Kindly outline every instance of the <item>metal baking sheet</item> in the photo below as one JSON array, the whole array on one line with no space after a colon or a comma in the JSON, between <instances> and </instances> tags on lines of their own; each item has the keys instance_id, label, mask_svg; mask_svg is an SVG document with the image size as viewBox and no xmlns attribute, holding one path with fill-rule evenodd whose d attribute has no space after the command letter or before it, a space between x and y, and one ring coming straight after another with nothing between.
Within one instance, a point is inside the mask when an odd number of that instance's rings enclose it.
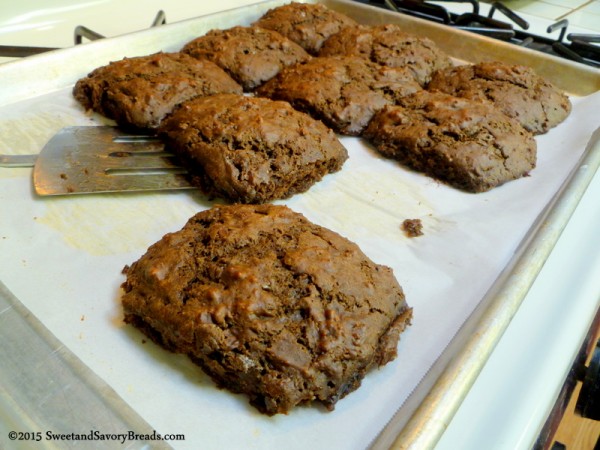
<instances>
[{"instance_id":1,"label":"metal baking sheet","mask_svg":"<svg viewBox=\"0 0 600 450\"><path fill-rule=\"evenodd\" d=\"M1 405L12 405L8 422L32 432L61 431L84 434L93 426L101 432L133 429L140 434L184 435L186 439L160 443L177 448L280 448L346 448L429 447L435 442L516 310L598 166L597 121L594 114L600 104L600 75L596 70L358 3L332 0L321 2L366 23L401 23L411 32L429 36L459 60L497 59L528 64L570 93L574 106L570 119L546 135L538 136L539 164L530 176L483 194L464 194L384 159L358 138L340 137L351 156L341 172L329 176L306 193L281 202L354 241L375 261L392 267L415 311L414 325L400 337L397 360L367 376L360 389L339 402L332 414L317 408L299 408L286 416L263 417L247 405L245 398L219 390L185 357L164 352L122 323L119 286L123 279L121 267L134 261L163 234L179 229L191 215L212 205L198 193L125 194L41 199L32 192L30 169L0 169L0 262L2 338L27 340L38 353L28 352L25 345L5 348L13 364L0 366ZM122 57L178 50L185 42L212 29L248 24L283 1L269 1L0 65L0 153L36 153L57 130L65 126L105 124L107 119L85 114L70 93L75 81L100 65ZM409 240L399 228L405 218L421 218L426 235ZM45 399L34 394L22 374L47 380L37 386L53 386ZM45 406L65 408L71 412L68 421L52 421ZM97 406L92 415L85 407L88 396ZM59 365L41 364L39 357L45 355Z\"/></svg>"}]
</instances>

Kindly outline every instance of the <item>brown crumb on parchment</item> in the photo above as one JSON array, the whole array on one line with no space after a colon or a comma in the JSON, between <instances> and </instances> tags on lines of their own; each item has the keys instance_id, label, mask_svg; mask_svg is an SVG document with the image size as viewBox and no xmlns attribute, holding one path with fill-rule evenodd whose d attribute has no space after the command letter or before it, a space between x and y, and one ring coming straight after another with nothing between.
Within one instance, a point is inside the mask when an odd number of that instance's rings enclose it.
<instances>
[{"instance_id":1,"label":"brown crumb on parchment","mask_svg":"<svg viewBox=\"0 0 600 450\"><path fill-rule=\"evenodd\" d=\"M416 237L423 235L423 227L422 223L420 219L407 219L402 222L401 228L405 232L406 236L411 238Z\"/></svg>"}]
</instances>

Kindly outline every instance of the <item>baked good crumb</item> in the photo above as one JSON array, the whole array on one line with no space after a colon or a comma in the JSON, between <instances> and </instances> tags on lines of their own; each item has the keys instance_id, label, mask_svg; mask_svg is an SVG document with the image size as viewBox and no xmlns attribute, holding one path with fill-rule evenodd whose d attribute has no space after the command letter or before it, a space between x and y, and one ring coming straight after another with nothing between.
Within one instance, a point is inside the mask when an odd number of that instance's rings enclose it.
<instances>
[{"instance_id":1,"label":"baked good crumb","mask_svg":"<svg viewBox=\"0 0 600 450\"><path fill-rule=\"evenodd\" d=\"M419 219L405 219L402 223L401 227L404 232L406 236L411 238L420 236L424 235L422 221Z\"/></svg>"}]
</instances>

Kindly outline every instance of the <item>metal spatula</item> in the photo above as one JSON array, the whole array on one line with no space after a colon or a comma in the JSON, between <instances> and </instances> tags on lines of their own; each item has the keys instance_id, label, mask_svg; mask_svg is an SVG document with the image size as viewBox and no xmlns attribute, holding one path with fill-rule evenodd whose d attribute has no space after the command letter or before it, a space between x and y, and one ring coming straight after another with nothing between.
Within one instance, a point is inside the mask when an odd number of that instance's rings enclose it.
<instances>
[{"instance_id":1,"label":"metal spatula","mask_svg":"<svg viewBox=\"0 0 600 450\"><path fill-rule=\"evenodd\" d=\"M192 189L185 170L178 165L172 154L165 152L163 144L156 137L128 134L115 127L103 126L67 127L58 132L44 147L38 155L0 155L0 166L33 166L33 182L36 193L43 196L72 194L183 189Z\"/></svg>"}]
</instances>

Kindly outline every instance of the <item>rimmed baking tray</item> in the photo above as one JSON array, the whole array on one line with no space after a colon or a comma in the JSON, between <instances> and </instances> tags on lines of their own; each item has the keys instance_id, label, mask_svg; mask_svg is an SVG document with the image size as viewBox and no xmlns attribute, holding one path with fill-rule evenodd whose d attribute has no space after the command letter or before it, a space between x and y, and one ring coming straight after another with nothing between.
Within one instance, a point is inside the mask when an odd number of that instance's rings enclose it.
<instances>
[{"instance_id":1,"label":"rimmed baking tray","mask_svg":"<svg viewBox=\"0 0 600 450\"><path fill-rule=\"evenodd\" d=\"M474 195L459 192L383 159L359 138L339 137L351 155L342 172L329 176L306 193L281 202L358 243L371 258L393 268L415 313L414 325L400 338L398 359L366 377L361 388L338 403L335 412L327 413L317 408L300 408L286 416L265 418L248 407L244 399L219 390L185 358L162 351L122 324L119 300L120 270L165 233L179 229L192 214L212 204L197 193L114 195L42 199L32 194L30 169L0 170L0 267L3 337L22 344L2 347L8 364L0 365L5 422L26 431L61 431L84 434L92 427L103 433L132 429L145 436L154 433L184 435L186 439L160 443L179 448L195 448L200 441L204 448L366 448L425 448L433 446L516 311L599 165L598 124L593 115L599 104L600 75L597 70L438 25L353 2L334 0L320 2L365 23L400 23L410 32L430 37L455 58L469 63L488 58L527 64L571 94L574 107L570 119L538 139L539 161L531 176L507 184L488 193ZM106 124L100 116L84 114L69 93L75 81L100 65L125 57L179 49L185 42L212 29L248 24L282 1L269 1L0 65L0 151L6 153L35 153L61 126ZM405 218L421 218L426 235L409 240L399 228ZM154 446L160 442L132 439L129 446ZM94 412L81 406L94 401ZM49 413L62 410L60 421Z\"/></svg>"}]
</instances>

